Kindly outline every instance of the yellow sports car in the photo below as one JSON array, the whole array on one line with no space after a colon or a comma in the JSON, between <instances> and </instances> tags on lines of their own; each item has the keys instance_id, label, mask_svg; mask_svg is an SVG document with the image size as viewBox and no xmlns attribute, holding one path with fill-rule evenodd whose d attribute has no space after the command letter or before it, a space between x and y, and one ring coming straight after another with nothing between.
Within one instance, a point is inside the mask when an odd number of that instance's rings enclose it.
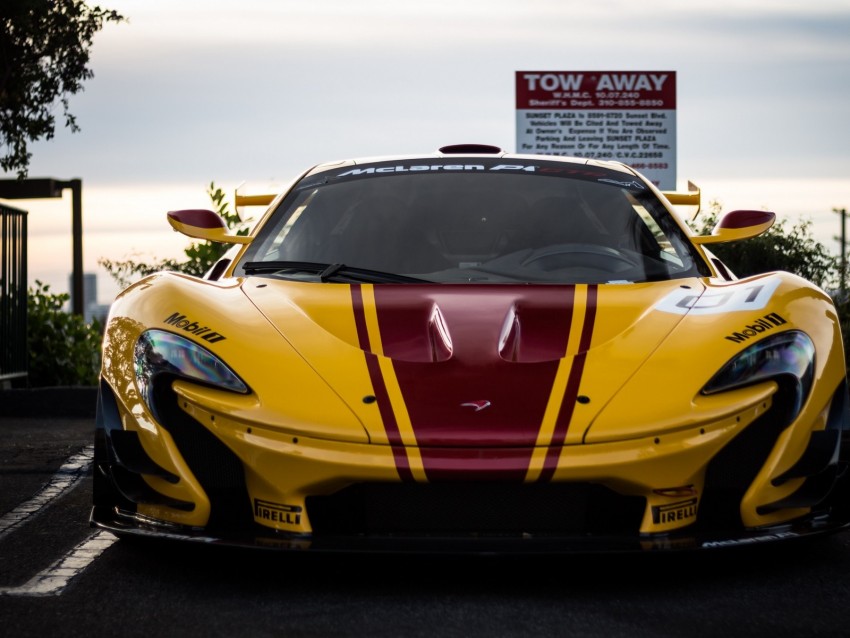
<instances>
[{"instance_id":1,"label":"yellow sports car","mask_svg":"<svg viewBox=\"0 0 850 638\"><path fill-rule=\"evenodd\" d=\"M463 144L429 154L339 161L312 167L274 198L249 235L236 235L210 210L180 210L167 214L172 227L192 237L235 244L203 278L163 271L124 289L112 306L105 333L97 422L92 525L123 534L300 550L476 552L551 552L692 549L754 543L840 530L849 522L846 437L850 423L843 348L836 311L827 293L796 276L778 271L740 280L707 249L714 243L744 240L768 230L775 216L765 211L736 211L726 214L710 236L694 236L674 206L698 203L700 192L664 193L625 164L582 159L508 154L493 146Z\"/></svg>"}]
</instances>

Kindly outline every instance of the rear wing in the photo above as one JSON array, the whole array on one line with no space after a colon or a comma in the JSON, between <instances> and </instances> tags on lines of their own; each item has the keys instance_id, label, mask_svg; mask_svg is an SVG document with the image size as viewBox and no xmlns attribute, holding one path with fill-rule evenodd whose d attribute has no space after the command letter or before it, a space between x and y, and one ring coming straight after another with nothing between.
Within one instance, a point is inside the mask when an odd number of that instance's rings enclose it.
<instances>
[{"instance_id":1,"label":"rear wing","mask_svg":"<svg viewBox=\"0 0 850 638\"><path fill-rule=\"evenodd\" d=\"M662 193L669 203L675 206L691 206L695 207L691 219L695 219L700 211L701 201L701 190L692 182L688 181L688 192L674 191L662 191Z\"/></svg>"},{"instance_id":2,"label":"rear wing","mask_svg":"<svg viewBox=\"0 0 850 638\"><path fill-rule=\"evenodd\" d=\"M277 195L275 194L242 195L235 193L235 207L244 206L248 206L269 205Z\"/></svg>"},{"instance_id":3,"label":"rear wing","mask_svg":"<svg viewBox=\"0 0 850 638\"><path fill-rule=\"evenodd\" d=\"M245 207L252 206L267 206L271 204L277 196L277 194L258 194L248 195L240 194L237 187L234 197L234 204L235 212L241 221L246 219L242 212Z\"/></svg>"}]
</instances>

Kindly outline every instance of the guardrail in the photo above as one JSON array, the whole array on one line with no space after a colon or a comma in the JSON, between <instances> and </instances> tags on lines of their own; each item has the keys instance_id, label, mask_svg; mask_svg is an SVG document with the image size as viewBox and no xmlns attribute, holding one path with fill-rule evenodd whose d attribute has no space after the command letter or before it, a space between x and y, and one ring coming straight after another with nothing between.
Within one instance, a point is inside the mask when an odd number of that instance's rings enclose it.
<instances>
[{"instance_id":1,"label":"guardrail","mask_svg":"<svg viewBox=\"0 0 850 638\"><path fill-rule=\"evenodd\" d=\"M26 378L28 369L27 346L27 212L0 204L0 384L6 384L16 379Z\"/></svg>"}]
</instances>

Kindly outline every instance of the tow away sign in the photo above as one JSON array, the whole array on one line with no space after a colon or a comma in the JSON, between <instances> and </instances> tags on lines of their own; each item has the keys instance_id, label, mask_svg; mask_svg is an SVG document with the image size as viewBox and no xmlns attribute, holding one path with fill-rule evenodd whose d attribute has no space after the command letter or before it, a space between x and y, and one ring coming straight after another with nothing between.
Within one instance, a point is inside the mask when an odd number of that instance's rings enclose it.
<instances>
[{"instance_id":1,"label":"tow away sign","mask_svg":"<svg viewBox=\"0 0 850 638\"><path fill-rule=\"evenodd\" d=\"M643 174L663 190L676 190L676 73L672 71L517 71L516 76L516 145L517 153L538 153L620 161L628 164Z\"/></svg>"}]
</instances>

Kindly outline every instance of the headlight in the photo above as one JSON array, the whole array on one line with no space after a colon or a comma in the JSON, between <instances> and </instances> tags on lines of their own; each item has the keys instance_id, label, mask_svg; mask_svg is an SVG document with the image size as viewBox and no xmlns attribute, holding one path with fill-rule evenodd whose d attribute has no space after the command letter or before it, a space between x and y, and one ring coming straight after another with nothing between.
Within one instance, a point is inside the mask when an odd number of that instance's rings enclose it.
<instances>
[{"instance_id":1,"label":"headlight","mask_svg":"<svg viewBox=\"0 0 850 638\"><path fill-rule=\"evenodd\" d=\"M159 330L148 330L141 335L136 344L134 354L134 364L137 383L142 397L150 408L154 380L157 375L163 373L240 393L248 393L248 387L229 367L213 354L201 346L186 338L172 333Z\"/></svg>"},{"instance_id":2,"label":"headlight","mask_svg":"<svg viewBox=\"0 0 850 638\"><path fill-rule=\"evenodd\" d=\"M778 380L782 377L795 380L797 397L793 411L796 416L812 387L815 349L813 343L809 336L799 331L787 331L764 339L747 348L727 363L703 388L702 393L707 395L734 389L772 379Z\"/></svg>"}]
</instances>

